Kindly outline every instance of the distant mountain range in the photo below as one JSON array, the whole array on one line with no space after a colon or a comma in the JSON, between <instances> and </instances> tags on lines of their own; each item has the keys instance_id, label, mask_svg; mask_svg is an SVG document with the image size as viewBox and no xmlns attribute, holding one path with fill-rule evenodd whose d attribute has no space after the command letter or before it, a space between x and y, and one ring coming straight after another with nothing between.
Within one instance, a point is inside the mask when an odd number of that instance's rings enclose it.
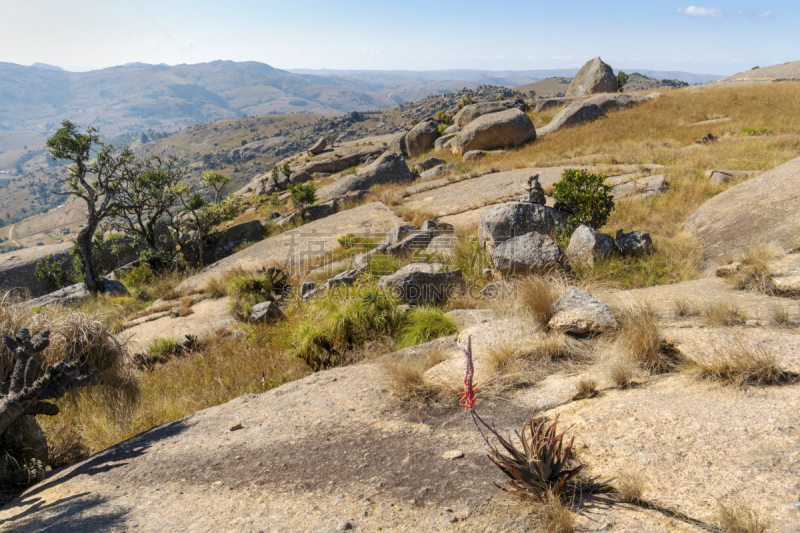
<instances>
[{"instance_id":1,"label":"distant mountain range","mask_svg":"<svg viewBox=\"0 0 800 533\"><path fill-rule=\"evenodd\" d=\"M416 72L412 71L299 70L285 71L257 62L214 61L209 63L170 66L135 63L88 72L69 72L54 66L37 62L33 67L0 62L0 152L19 150L28 145L40 146L65 118L80 124L95 124L106 135L148 130L171 131L194 124L238 117L276 113L309 112L339 114L354 110L370 110L391 107L429 95L482 85L520 86L552 76L572 77L579 69L514 71L450 70ZM639 71L649 76L681 79L690 83L700 83L720 78L715 76L670 72Z\"/></svg>"}]
</instances>

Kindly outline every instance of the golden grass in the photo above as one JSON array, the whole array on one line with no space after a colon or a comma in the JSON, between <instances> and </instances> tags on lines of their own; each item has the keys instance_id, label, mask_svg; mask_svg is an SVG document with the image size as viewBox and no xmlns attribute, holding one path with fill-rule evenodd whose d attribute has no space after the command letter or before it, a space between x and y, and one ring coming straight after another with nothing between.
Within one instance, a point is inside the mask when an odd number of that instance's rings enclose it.
<instances>
[{"instance_id":1,"label":"golden grass","mask_svg":"<svg viewBox=\"0 0 800 533\"><path fill-rule=\"evenodd\" d=\"M575 400L592 398L598 395L598 383L594 378L584 378L580 379L576 386L576 395L572 398Z\"/></svg>"},{"instance_id":2,"label":"golden grass","mask_svg":"<svg viewBox=\"0 0 800 533\"><path fill-rule=\"evenodd\" d=\"M614 482L614 485L617 490L619 496L623 501L634 504L642 503L648 484L647 479L643 468L635 465L629 465L619 473Z\"/></svg>"},{"instance_id":3,"label":"golden grass","mask_svg":"<svg viewBox=\"0 0 800 533\"><path fill-rule=\"evenodd\" d=\"M750 246L746 252L742 255L740 268L729 280L733 287L739 290L752 290L772 295L776 290L773 282L768 264L770 260L782 255L782 249L771 243L757 243Z\"/></svg>"},{"instance_id":4,"label":"golden grass","mask_svg":"<svg viewBox=\"0 0 800 533\"><path fill-rule=\"evenodd\" d=\"M422 209L413 209L409 207L400 205L392 207L393 211L407 222L416 226L421 227L424 223L424 222L429 220L434 221L438 220L438 215L434 212Z\"/></svg>"},{"instance_id":5,"label":"golden grass","mask_svg":"<svg viewBox=\"0 0 800 533\"><path fill-rule=\"evenodd\" d=\"M777 305L771 309L770 314L772 323L779 327L793 327L797 325L797 322L791 318L790 309L782 305Z\"/></svg>"},{"instance_id":6,"label":"golden grass","mask_svg":"<svg viewBox=\"0 0 800 533\"><path fill-rule=\"evenodd\" d=\"M743 325L747 319L746 313L738 307L738 306L733 300L721 301L708 303L700 309L700 313L706 325L711 326L734 326Z\"/></svg>"},{"instance_id":7,"label":"golden grass","mask_svg":"<svg viewBox=\"0 0 800 533\"><path fill-rule=\"evenodd\" d=\"M415 350L405 355L388 355L379 360L379 367L381 371L382 378L393 395L402 400L417 403L421 403L443 399L448 396L455 397L458 393L454 390L446 390L444 385L428 383L423 379L426 372L446 359L446 353L441 347L435 346Z\"/></svg>"},{"instance_id":8,"label":"golden grass","mask_svg":"<svg viewBox=\"0 0 800 533\"><path fill-rule=\"evenodd\" d=\"M698 316L700 312L695 302L691 301L687 299L682 298L675 301L673 305L673 309L675 316L680 318Z\"/></svg>"},{"instance_id":9,"label":"golden grass","mask_svg":"<svg viewBox=\"0 0 800 533\"><path fill-rule=\"evenodd\" d=\"M735 499L726 504L719 502L716 519L716 523L720 530L726 533L765 533L769 530L770 524L769 518L763 517L748 505L742 499Z\"/></svg>"},{"instance_id":10,"label":"golden grass","mask_svg":"<svg viewBox=\"0 0 800 533\"><path fill-rule=\"evenodd\" d=\"M628 388L634 386L641 374L641 369L634 360L628 357L621 356L617 356L608 364L607 371L608 377L615 386L621 388Z\"/></svg>"},{"instance_id":11,"label":"golden grass","mask_svg":"<svg viewBox=\"0 0 800 533\"><path fill-rule=\"evenodd\" d=\"M573 509L579 507L574 498L569 498L565 500L564 496L550 492L546 492L539 496L502 494L496 495L477 512L475 517L470 519L469 525L470 531L503 531L507 532L516 531L522 531L534 533L573 533L575 529L577 514Z\"/></svg>"},{"instance_id":12,"label":"golden grass","mask_svg":"<svg viewBox=\"0 0 800 533\"><path fill-rule=\"evenodd\" d=\"M634 362L645 371L658 373L673 370L676 364L672 350L669 350L658 323L658 313L650 302L629 306L616 314L619 325L617 331L611 334L612 342L612 350L624 358Z\"/></svg>"},{"instance_id":13,"label":"golden grass","mask_svg":"<svg viewBox=\"0 0 800 533\"><path fill-rule=\"evenodd\" d=\"M741 339L735 339L724 345L715 346L712 352L703 357L686 363L686 370L702 379L720 382L726 385L743 386L761 386L778 385L796 382L798 375L783 369L774 353L759 345L750 345Z\"/></svg>"}]
</instances>

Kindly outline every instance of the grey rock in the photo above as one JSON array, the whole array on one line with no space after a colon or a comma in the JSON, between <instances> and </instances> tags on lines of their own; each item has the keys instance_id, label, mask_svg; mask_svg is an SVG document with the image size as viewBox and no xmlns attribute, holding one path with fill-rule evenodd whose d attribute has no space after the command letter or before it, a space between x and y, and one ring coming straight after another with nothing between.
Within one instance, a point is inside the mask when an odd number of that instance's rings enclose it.
<instances>
[{"instance_id":1,"label":"grey rock","mask_svg":"<svg viewBox=\"0 0 800 533\"><path fill-rule=\"evenodd\" d=\"M263 322L275 320L282 317L283 313L275 302L270 301L266 302L260 303L252 307L250 317L253 322Z\"/></svg>"},{"instance_id":2,"label":"grey rock","mask_svg":"<svg viewBox=\"0 0 800 533\"><path fill-rule=\"evenodd\" d=\"M232 254L234 250L245 243L250 242L254 243L262 240L265 236L264 228L260 221L256 220L246 222L234 225L217 232L212 233L208 236L207 240L210 245L206 247L206 256L205 258L207 262L214 262Z\"/></svg>"},{"instance_id":3,"label":"grey rock","mask_svg":"<svg viewBox=\"0 0 800 533\"><path fill-rule=\"evenodd\" d=\"M423 250L427 248L433 237L433 234L429 232L417 232L406 237L395 244L389 246L386 252L391 255L399 255Z\"/></svg>"},{"instance_id":4,"label":"grey rock","mask_svg":"<svg viewBox=\"0 0 800 533\"><path fill-rule=\"evenodd\" d=\"M611 93L607 94L599 94L584 101L587 103L597 105L605 113L628 109L638 104L651 101L648 97L640 94L632 93Z\"/></svg>"},{"instance_id":5,"label":"grey rock","mask_svg":"<svg viewBox=\"0 0 800 533\"><path fill-rule=\"evenodd\" d=\"M495 272L502 277L526 274L534 272L544 272L555 269L569 270L568 260L555 242L547 236L534 232L507 240L493 250L491 257Z\"/></svg>"},{"instance_id":6,"label":"grey rock","mask_svg":"<svg viewBox=\"0 0 800 533\"><path fill-rule=\"evenodd\" d=\"M736 179L748 178L762 173L762 171L741 171L719 170L710 170L706 172L705 176L713 183L723 184Z\"/></svg>"},{"instance_id":7,"label":"grey rock","mask_svg":"<svg viewBox=\"0 0 800 533\"><path fill-rule=\"evenodd\" d=\"M443 135L448 135L460 132L461 128L458 124L454 124L450 126L443 132Z\"/></svg>"},{"instance_id":8,"label":"grey rock","mask_svg":"<svg viewBox=\"0 0 800 533\"><path fill-rule=\"evenodd\" d=\"M373 162L355 174L342 177L332 184L321 188L317 193L318 198L323 200L345 195L350 192L358 190L368 190L374 185L394 183L412 182L417 176L410 171L402 155L394 152L386 152Z\"/></svg>"},{"instance_id":9,"label":"grey rock","mask_svg":"<svg viewBox=\"0 0 800 533\"><path fill-rule=\"evenodd\" d=\"M528 141L535 140L537 135L533 123L526 113L515 108L500 112L484 115L474 120L464 127L453 145L453 152L461 155L474 150L490 150L498 148L508 148L518 146Z\"/></svg>"},{"instance_id":10,"label":"grey rock","mask_svg":"<svg viewBox=\"0 0 800 533\"><path fill-rule=\"evenodd\" d=\"M525 101L519 100L502 100L504 101L486 102L468 105L461 109L454 117L454 125L463 130L469 124L478 118L485 115L489 114L502 112L514 108L524 111L526 107Z\"/></svg>"},{"instance_id":11,"label":"grey rock","mask_svg":"<svg viewBox=\"0 0 800 533\"><path fill-rule=\"evenodd\" d=\"M403 132L392 138L390 145L391 150L396 153L400 154L408 158L408 154L406 142L406 132Z\"/></svg>"},{"instance_id":12,"label":"grey rock","mask_svg":"<svg viewBox=\"0 0 800 533\"><path fill-rule=\"evenodd\" d=\"M573 79L566 92L566 97L573 97L603 93L614 93L618 92L617 79L611 66L603 62L599 56L584 65Z\"/></svg>"},{"instance_id":13,"label":"grey rock","mask_svg":"<svg viewBox=\"0 0 800 533\"><path fill-rule=\"evenodd\" d=\"M550 98L534 100L530 102L530 106L533 111L539 113L558 107L562 107L572 103L577 99L575 97L567 98Z\"/></svg>"},{"instance_id":14,"label":"grey rock","mask_svg":"<svg viewBox=\"0 0 800 533\"><path fill-rule=\"evenodd\" d=\"M595 229L585 225L580 225L573 233L570 239L570 243L566 251L567 256L572 260L585 263L594 267L595 260L607 257L614 249L614 240L609 236Z\"/></svg>"},{"instance_id":15,"label":"grey rock","mask_svg":"<svg viewBox=\"0 0 800 533\"><path fill-rule=\"evenodd\" d=\"M337 527L337 531L341 531L352 530L353 526L351 522L349 521L343 521L339 523Z\"/></svg>"},{"instance_id":16,"label":"grey rock","mask_svg":"<svg viewBox=\"0 0 800 533\"><path fill-rule=\"evenodd\" d=\"M434 237L431 241L426 250L429 253L436 253L448 255L453 252L458 244L458 238L453 235L442 234Z\"/></svg>"},{"instance_id":17,"label":"grey rock","mask_svg":"<svg viewBox=\"0 0 800 533\"><path fill-rule=\"evenodd\" d=\"M300 294L302 299L306 299L307 295L315 291L317 287L315 283L311 282L304 282L300 288Z\"/></svg>"},{"instance_id":18,"label":"grey rock","mask_svg":"<svg viewBox=\"0 0 800 533\"><path fill-rule=\"evenodd\" d=\"M92 293L87 289L85 283L81 282L80 283L69 286L25 302L21 305L28 308L52 306L62 306L78 302L84 299L91 297ZM121 282L103 277L99 280L108 295L117 297L130 295L129 291Z\"/></svg>"},{"instance_id":19,"label":"grey rock","mask_svg":"<svg viewBox=\"0 0 800 533\"><path fill-rule=\"evenodd\" d=\"M390 276L385 276L380 279L378 285L389 289L402 300L408 303L426 303L443 301L447 299L459 288L463 274L460 269L449 272L430 273L421 271L403 272L402 270Z\"/></svg>"},{"instance_id":20,"label":"grey rock","mask_svg":"<svg viewBox=\"0 0 800 533\"><path fill-rule=\"evenodd\" d=\"M395 244L400 241L404 239L408 236L412 234L420 231L420 228L414 225L408 224L396 226L389 231L386 235L385 239L387 243L391 244Z\"/></svg>"},{"instance_id":21,"label":"grey rock","mask_svg":"<svg viewBox=\"0 0 800 533\"><path fill-rule=\"evenodd\" d=\"M448 223L430 220L426 220L423 224L421 230L425 232L430 232L436 235L446 234L450 235L454 235L455 231L454 225Z\"/></svg>"},{"instance_id":22,"label":"grey rock","mask_svg":"<svg viewBox=\"0 0 800 533\"><path fill-rule=\"evenodd\" d=\"M293 184L298 184L305 183L314 179L309 173L305 171L300 171L302 172L293 173L289 181Z\"/></svg>"},{"instance_id":23,"label":"grey rock","mask_svg":"<svg viewBox=\"0 0 800 533\"><path fill-rule=\"evenodd\" d=\"M424 181L430 180L447 173L448 169L447 165L442 164L425 171L420 174L420 178Z\"/></svg>"},{"instance_id":24,"label":"grey rock","mask_svg":"<svg viewBox=\"0 0 800 533\"><path fill-rule=\"evenodd\" d=\"M538 130L539 136L544 136L559 130L565 127L575 126L594 121L606 115L598 105L582 101L578 101L571 104L554 116L550 123Z\"/></svg>"},{"instance_id":25,"label":"grey rock","mask_svg":"<svg viewBox=\"0 0 800 533\"><path fill-rule=\"evenodd\" d=\"M637 195L647 199L658 195L666 190L667 184L663 175L657 175L655 176L648 176L618 184L613 186L609 189L609 193L616 198L628 197Z\"/></svg>"},{"instance_id":26,"label":"grey rock","mask_svg":"<svg viewBox=\"0 0 800 533\"><path fill-rule=\"evenodd\" d=\"M414 126L408 133L405 138L406 148L408 157L415 158L428 152L434 148L435 141L439 137L438 128L438 124L431 119L427 119Z\"/></svg>"},{"instance_id":27,"label":"grey rock","mask_svg":"<svg viewBox=\"0 0 800 533\"><path fill-rule=\"evenodd\" d=\"M485 152L480 150L473 150L463 154L463 160L467 161L472 160L477 160L483 158L485 154Z\"/></svg>"},{"instance_id":28,"label":"grey rock","mask_svg":"<svg viewBox=\"0 0 800 533\"><path fill-rule=\"evenodd\" d=\"M653 252L653 245L651 237L648 233L640 231L635 231L625 234L621 228L616 235L616 241L617 247L624 256L643 257Z\"/></svg>"},{"instance_id":29,"label":"grey rock","mask_svg":"<svg viewBox=\"0 0 800 533\"><path fill-rule=\"evenodd\" d=\"M570 286L567 294L554 305L552 316L548 323L550 328L558 331L583 335L594 333L604 333L614 330L617 326L617 322L607 305L591 296L588 292L581 290L574 286Z\"/></svg>"},{"instance_id":30,"label":"grey rock","mask_svg":"<svg viewBox=\"0 0 800 533\"><path fill-rule=\"evenodd\" d=\"M417 169L421 171L426 171L431 169L437 166L444 165L447 163L445 160L435 157L431 157L424 160L416 165Z\"/></svg>"},{"instance_id":31,"label":"grey rock","mask_svg":"<svg viewBox=\"0 0 800 533\"><path fill-rule=\"evenodd\" d=\"M327 146L327 142L325 138L323 137L318 140L316 144L309 149L310 152L316 155L324 151Z\"/></svg>"},{"instance_id":32,"label":"grey rock","mask_svg":"<svg viewBox=\"0 0 800 533\"><path fill-rule=\"evenodd\" d=\"M495 247L509 239L530 233L535 232L547 235L558 229L566 228L566 215L554 208L529 203L509 202L491 207L482 212L480 218L478 239L481 247L489 255Z\"/></svg>"},{"instance_id":33,"label":"grey rock","mask_svg":"<svg viewBox=\"0 0 800 533\"><path fill-rule=\"evenodd\" d=\"M245 162L259 157L264 154L275 150L281 147L287 140L282 137L275 137L265 140L252 142L231 150L228 155L231 160Z\"/></svg>"},{"instance_id":34,"label":"grey rock","mask_svg":"<svg viewBox=\"0 0 800 533\"><path fill-rule=\"evenodd\" d=\"M438 151L446 149L451 142L455 140L459 135L459 133L452 133L448 134L445 134L438 138L436 140L434 144L434 150Z\"/></svg>"}]
</instances>

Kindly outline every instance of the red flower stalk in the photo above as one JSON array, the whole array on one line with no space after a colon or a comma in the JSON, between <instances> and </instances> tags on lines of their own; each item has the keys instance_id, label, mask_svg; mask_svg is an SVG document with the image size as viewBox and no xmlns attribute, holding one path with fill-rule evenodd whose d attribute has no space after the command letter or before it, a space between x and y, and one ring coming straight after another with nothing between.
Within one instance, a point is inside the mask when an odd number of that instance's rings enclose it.
<instances>
[{"instance_id":1,"label":"red flower stalk","mask_svg":"<svg viewBox=\"0 0 800 533\"><path fill-rule=\"evenodd\" d=\"M462 345L460 341L457 341L457 345L466 356L466 373L464 381L465 391L459 394L460 403L466 410L474 411L477 389L473 387L473 380L474 370L471 347L471 336L469 336L467 340L467 344L466 348Z\"/></svg>"}]
</instances>

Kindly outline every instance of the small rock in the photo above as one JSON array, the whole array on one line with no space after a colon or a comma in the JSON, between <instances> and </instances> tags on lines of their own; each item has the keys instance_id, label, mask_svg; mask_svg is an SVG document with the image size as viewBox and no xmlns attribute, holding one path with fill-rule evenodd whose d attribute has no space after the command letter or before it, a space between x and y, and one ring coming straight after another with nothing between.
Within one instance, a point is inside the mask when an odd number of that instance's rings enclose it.
<instances>
[{"instance_id":1,"label":"small rock","mask_svg":"<svg viewBox=\"0 0 800 533\"><path fill-rule=\"evenodd\" d=\"M642 257L653 252L653 245L652 240L649 234L641 231L636 231L626 234L620 228L616 235L617 247L623 255L637 257Z\"/></svg>"},{"instance_id":2,"label":"small rock","mask_svg":"<svg viewBox=\"0 0 800 533\"><path fill-rule=\"evenodd\" d=\"M447 163L445 160L435 157L430 157L415 165L419 171L426 171L431 169L437 166L444 165Z\"/></svg>"},{"instance_id":3,"label":"small rock","mask_svg":"<svg viewBox=\"0 0 800 533\"><path fill-rule=\"evenodd\" d=\"M462 451L458 450L450 450L452 451L447 451L443 453L442 458L446 460L453 460L459 458L463 458L464 454Z\"/></svg>"},{"instance_id":4,"label":"small rock","mask_svg":"<svg viewBox=\"0 0 800 533\"><path fill-rule=\"evenodd\" d=\"M479 150L474 150L466 152L463 156L463 160L476 160L480 159L485 155L483 151Z\"/></svg>"},{"instance_id":5,"label":"small rock","mask_svg":"<svg viewBox=\"0 0 800 533\"><path fill-rule=\"evenodd\" d=\"M238 423L236 424L230 428L230 431L234 431L238 430L243 429L243 425L240 423Z\"/></svg>"},{"instance_id":6,"label":"small rock","mask_svg":"<svg viewBox=\"0 0 800 533\"><path fill-rule=\"evenodd\" d=\"M396 226L386 233L385 241L390 244L395 244L412 234L420 231L419 227L409 224L405 224L403 225Z\"/></svg>"},{"instance_id":7,"label":"small rock","mask_svg":"<svg viewBox=\"0 0 800 533\"><path fill-rule=\"evenodd\" d=\"M301 298L305 299L305 298L317 288L316 284L312 282L305 282L301 285L300 292Z\"/></svg>"},{"instance_id":8,"label":"small rock","mask_svg":"<svg viewBox=\"0 0 800 533\"><path fill-rule=\"evenodd\" d=\"M602 333L611 331L617 327L617 322L607 305L591 296L588 292L581 290L571 285L567 294L554 305L552 317L548 323L549 327L562 332L579 334Z\"/></svg>"},{"instance_id":9,"label":"small rock","mask_svg":"<svg viewBox=\"0 0 800 533\"><path fill-rule=\"evenodd\" d=\"M282 317L283 313L278 307L277 303L269 301L257 304L251 310L250 317L253 322L259 322L278 319Z\"/></svg>"},{"instance_id":10,"label":"small rock","mask_svg":"<svg viewBox=\"0 0 800 533\"><path fill-rule=\"evenodd\" d=\"M726 278L735 275L739 271L740 267L740 263L732 263L734 264L725 265L718 267L715 272L716 277Z\"/></svg>"},{"instance_id":11,"label":"small rock","mask_svg":"<svg viewBox=\"0 0 800 533\"><path fill-rule=\"evenodd\" d=\"M352 530L353 526L351 522L349 521L344 521L339 523L337 527L337 531L341 531Z\"/></svg>"},{"instance_id":12,"label":"small rock","mask_svg":"<svg viewBox=\"0 0 800 533\"><path fill-rule=\"evenodd\" d=\"M581 225L575 230L570 239L570 243L566 251L567 256L574 261L583 262L593 267L596 259L607 257L614 249L614 241L611 237L585 225Z\"/></svg>"},{"instance_id":13,"label":"small rock","mask_svg":"<svg viewBox=\"0 0 800 533\"><path fill-rule=\"evenodd\" d=\"M565 270L570 268L566 257L555 242L550 238L536 232L532 232L508 240L496 247L492 252L491 258L497 274L501 276L508 276L524 274L538 271L540 272L555 268Z\"/></svg>"}]
</instances>

